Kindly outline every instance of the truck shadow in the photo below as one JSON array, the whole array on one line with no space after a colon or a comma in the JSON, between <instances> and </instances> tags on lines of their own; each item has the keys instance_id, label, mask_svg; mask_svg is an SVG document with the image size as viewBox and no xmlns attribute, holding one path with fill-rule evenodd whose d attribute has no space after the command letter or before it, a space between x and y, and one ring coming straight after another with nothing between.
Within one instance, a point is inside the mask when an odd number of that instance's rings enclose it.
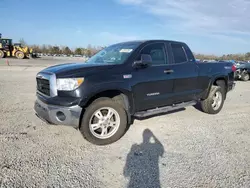
<instances>
[{"instance_id":1,"label":"truck shadow","mask_svg":"<svg viewBox=\"0 0 250 188\"><path fill-rule=\"evenodd\" d=\"M128 188L139 187L140 187L147 188L145 187L160 188L161 186L159 172L160 174L159 167L159 160L161 156L162 158L165 151L164 152L164 147L161 143L149 129L145 129L143 132L143 142L139 144L133 144L126 158L126 163L124 167L123 172L124 177L125 177L129 178Z\"/></svg>"},{"instance_id":2,"label":"truck shadow","mask_svg":"<svg viewBox=\"0 0 250 188\"><path fill-rule=\"evenodd\" d=\"M202 104L198 103L192 107L196 108L195 109L201 112L203 112L201 106L201 105Z\"/></svg>"}]
</instances>

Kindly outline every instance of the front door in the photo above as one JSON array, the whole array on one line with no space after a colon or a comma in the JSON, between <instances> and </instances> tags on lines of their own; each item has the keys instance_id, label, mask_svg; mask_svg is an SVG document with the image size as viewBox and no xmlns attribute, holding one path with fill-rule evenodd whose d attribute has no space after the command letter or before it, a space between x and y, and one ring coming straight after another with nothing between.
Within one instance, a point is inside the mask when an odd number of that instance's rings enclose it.
<instances>
[{"instance_id":1,"label":"front door","mask_svg":"<svg viewBox=\"0 0 250 188\"><path fill-rule=\"evenodd\" d=\"M138 69L134 69L132 73L133 78L131 81L131 85L133 92L135 104L136 111L140 111L158 107L160 107L172 104L172 100L173 84L173 78L171 72L167 69L170 69L170 65L168 65L168 57L167 59L165 44L163 43L152 43L145 46L141 51L138 57L141 57L141 54L146 54L151 55L152 61L152 65L147 67Z\"/></svg>"}]
</instances>

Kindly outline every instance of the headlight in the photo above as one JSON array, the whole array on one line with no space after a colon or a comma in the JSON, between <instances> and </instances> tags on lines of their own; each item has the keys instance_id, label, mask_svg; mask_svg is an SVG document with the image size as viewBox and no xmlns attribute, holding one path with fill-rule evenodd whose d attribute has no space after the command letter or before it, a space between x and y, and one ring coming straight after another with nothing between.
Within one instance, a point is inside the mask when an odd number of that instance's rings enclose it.
<instances>
[{"instance_id":1,"label":"headlight","mask_svg":"<svg viewBox=\"0 0 250 188\"><path fill-rule=\"evenodd\" d=\"M57 90L69 91L73 90L77 88L83 83L84 79L85 78L63 78L61 79L57 79Z\"/></svg>"}]
</instances>

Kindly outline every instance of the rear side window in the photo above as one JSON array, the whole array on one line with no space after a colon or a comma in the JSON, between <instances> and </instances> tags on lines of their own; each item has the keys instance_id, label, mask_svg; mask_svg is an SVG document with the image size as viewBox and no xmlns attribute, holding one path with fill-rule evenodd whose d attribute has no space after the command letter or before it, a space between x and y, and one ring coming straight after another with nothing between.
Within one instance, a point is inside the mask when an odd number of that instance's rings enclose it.
<instances>
[{"instance_id":1,"label":"rear side window","mask_svg":"<svg viewBox=\"0 0 250 188\"><path fill-rule=\"evenodd\" d=\"M187 58L185 53L184 48L181 44L171 44L173 55L174 60L175 64L186 62L187 62Z\"/></svg>"}]
</instances>

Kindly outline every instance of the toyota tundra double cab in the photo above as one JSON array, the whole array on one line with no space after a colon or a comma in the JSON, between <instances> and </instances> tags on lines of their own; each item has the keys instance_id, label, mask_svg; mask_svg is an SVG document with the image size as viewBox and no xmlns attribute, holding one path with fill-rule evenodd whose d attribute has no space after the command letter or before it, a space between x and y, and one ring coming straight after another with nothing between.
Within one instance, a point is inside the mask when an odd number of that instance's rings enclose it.
<instances>
[{"instance_id":1,"label":"toyota tundra double cab","mask_svg":"<svg viewBox=\"0 0 250 188\"><path fill-rule=\"evenodd\" d=\"M97 145L104 145L113 143L120 139L125 133L134 118L143 118L194 105L199 104L204 112L210 114L216 114L220 112L229 91L233 89L235 85L234 78L235 67L231 62L200 63L196 62L193 54L188 46L183 42L163 40L149 40L145 41L132 41L119 43L111 45L102 50L93 56L87 61L82 63L72 63L56 65L46 68L37 74L36 79L37 86L36 99L34 107L37 116L48 123L59 125L68 125L80 130L84 138L90 142Z\"/></svg>"}]
</instances>

